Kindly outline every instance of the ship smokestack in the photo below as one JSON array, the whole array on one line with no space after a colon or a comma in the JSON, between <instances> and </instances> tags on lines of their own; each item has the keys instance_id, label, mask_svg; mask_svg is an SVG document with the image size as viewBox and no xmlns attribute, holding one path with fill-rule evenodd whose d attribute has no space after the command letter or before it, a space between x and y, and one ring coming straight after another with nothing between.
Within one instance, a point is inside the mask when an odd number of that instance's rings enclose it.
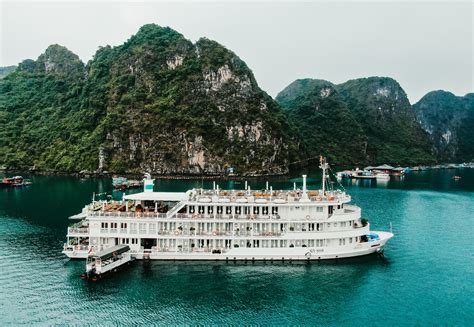
<instances>
[{"instance_id":1,"label":"ship smokestack","mask_svg":"<svg viewBox=\"0 0 474 327\"><path fill-rule=\"evenodd\" d=\"M154 179L152 179L150 174L148 173L145 174L144 183L144 192L153 192L154 183Z\"/></svg>"},{"instance_id":2,"label":"ship smokestack","mask_svg":"<svg viewBox=\"0 0 474 327\"><path fill-rule=\"evenodd\" d=\"M303 179L303 192L300 201L304 202L308 202L309 200L307 192L307 188L306 181L307 175L302 175Z\"/></svg>"}]
</instances>

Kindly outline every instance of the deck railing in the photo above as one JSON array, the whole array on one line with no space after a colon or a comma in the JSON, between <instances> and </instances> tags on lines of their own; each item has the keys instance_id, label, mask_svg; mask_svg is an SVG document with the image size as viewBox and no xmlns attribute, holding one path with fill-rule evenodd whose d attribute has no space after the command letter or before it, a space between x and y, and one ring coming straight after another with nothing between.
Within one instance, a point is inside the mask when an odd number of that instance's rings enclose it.
<instances>
[{"instance_id":1,"label":"deck railing","mask_svg":"<svg viewBox=\"0 0 474 327\"><path fill-rule=\"evenodd\" d=\"M89 228L87 227L68 227L68 234L88 234L89 232Z\"/></svg>"}]
</instances>

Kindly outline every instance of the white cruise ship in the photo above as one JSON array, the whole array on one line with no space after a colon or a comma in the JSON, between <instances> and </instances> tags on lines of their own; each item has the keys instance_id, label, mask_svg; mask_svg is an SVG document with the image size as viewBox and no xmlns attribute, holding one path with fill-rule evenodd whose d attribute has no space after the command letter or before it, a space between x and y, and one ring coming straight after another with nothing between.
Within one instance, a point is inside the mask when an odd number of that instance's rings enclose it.
<instances>
[{"instance_id":1,"label":"white cruise ship","mask_svg":"<svg viewBox=\"0 0 474 327\"><path fill-rule=\"evenodd\" d=\"M322 159L323 180L321 190L306 190L306 175L303 175L302 189L284 190L273 190L271 186L264 190L252 190L246 186L244 190L221 190L218 185L210 189L193 189L186 192L153 192L153 180L148 176L144 179L144 192L122 196L122 201L94 201L85 207L80 214L70 217L81 221L69 227L63 253L72 258L85 258L115 245L128 245L132 256L138 259L179 260L269 260L317 260L353 257L382 252L387 241L394 236L391 232L371 231L369 222L361 217L361 208L349 204L352 198L344 191L327 189L327 163Z\"/></svg>"}]
</instances>

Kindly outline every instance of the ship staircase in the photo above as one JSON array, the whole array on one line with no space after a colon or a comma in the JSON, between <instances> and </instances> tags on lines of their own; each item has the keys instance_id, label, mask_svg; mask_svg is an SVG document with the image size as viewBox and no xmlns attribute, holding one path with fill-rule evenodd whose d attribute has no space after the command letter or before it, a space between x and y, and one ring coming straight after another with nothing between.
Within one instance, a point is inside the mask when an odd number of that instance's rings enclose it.
<instances>
[{"instance_id":1,"label":"ship staircase","mask_svg":"<svg viewBox=\"0 0 474 327\"><path fill-rule=\"evenodd\" d=\"M180 201L170 210L166 213L168 219L169 218L170 218L179 212L186 204L186 202L182 201Z\"/></svg>"}]
</instances>

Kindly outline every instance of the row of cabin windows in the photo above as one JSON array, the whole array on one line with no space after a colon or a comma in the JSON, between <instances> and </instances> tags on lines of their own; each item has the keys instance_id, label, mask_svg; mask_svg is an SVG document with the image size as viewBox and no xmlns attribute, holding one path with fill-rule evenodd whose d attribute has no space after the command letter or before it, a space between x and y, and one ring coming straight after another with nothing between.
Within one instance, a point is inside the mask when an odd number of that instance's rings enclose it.
<instances>
[{"instance_id":1,"label":"row of cabin windows","mask_svg":"<svg viewBox=\"0 0 474 327\"><path fill-rule=\"evenodd\" d=\"M108 228L109 224L110 223L104 222L101 223L101 228L104 229ZM117 229L118 223L112 222L110 224L110 228L113 229ZM126 229L127 227L127 223L120 223L120 228L122 229Z\"/></svg>"},{"instance_id":2,"label":"row of cabin windows","mask_svg":"<svg viewBox=\"0 0 474 327\"><path fill-rule=\"evenodd\" d=\"M219 214L249 214L253 213L254 214L260 214L260 211L264 215L268 215L269 211L269 207L253 207L253 209L248 206L241 207L243 206L238 206L234 207L230 206L216 206L216 213ZM206 213L206 207L207 209L207 214L214 214L214 206L197 206L197 210L195 206L189 206L189 214L193 214L197 212L198 214L202 214ZM271 207L271 214L278 214L278 207Z\"/></svg>"},{"instance_id":3,"label":"row of cabin windows","mask_svg":"<svg viewBox=\"0 0 474 327\"><path fill-rule=\"evenodd\" d=\"M256 206L252 208L253 207L245 206L244 207L238 206L234 207L230 206L216 206L216 214L233 214L231 213L238 214L252 214L250 213L257 214L268 215L269 211L269 206L260 207ZM206 213L206 207L207 209L207 214L214 214L214 207L212 206L197 206L189 206L189 213L193 214L197 212L198 214L202 214ZM274 215L278 214L278 207L271 207L271 213ZM323 212L323 207L321 206L316 207L316 212ZM330 211L332 214L332 205ZM235 208L233 213L232 208ZM293 210L293 208L290 209Z\"/></svg>"},{"instance_id":4,"label":"row of cabin windows","mask_svg":"<svg viewBox=\"0 0 474 327\"><path fill-rule=\"evenodd\" d=\"M307 224L295 224L296 226L300 226L303 231L322 231L325 223L309 223ZM139 226L139 231L145 233L147 229L147 223L131 223L129 228L133 231L136 231ZM341 222L327 223L327 228L336 227L349 227L353 226L353 221L346 222ZM170 222L168 223L159 223L158 226L161 229L168 230L172 230L176 229L176 222ZM102 229L107 229L109 225L111 229L116 229L118 224L119 223L114 223L102 222L101 225ZM157 228L157 223L148 223L148 228L150 232L155 232ZM120 223L121 230L127 229L128 223ZM295 225L293 222L287 226L292 232L295 228ZM208 230L211 230L213 227L212 223L207 223ZM284 232L284 224L279 224L280 230ZM215 227L223 228L224 225L216 225ZM267 227L262 227L264 228L273 229L269 226ZM224 227L227 230L231 229L230 224L228 229ZM199 224L196 226L205 226L200 224Z\"/></svg>"},{"instance_id":5,"label":"row of cabin windows","mask_svg":"<svg viewBox=\"0 0 474 327\"><path fill-rule=\"evenodd\" d=\"M130 238L132 239L126 238L120 238L122 239L117 238L116 241L117 245L118 243L123 244L127 244L125 245L132 244L138 244L138 239L136 238Z\"/></svg>"},{"instance_id":6,"label":"row of cabin windows","mask_svg":"<svg viewBox=\"0 0 474 327\"><path fill-rule=\"evenodd\" d=\"M233 247L238 248L238 247L257 248L272 248L301 247L325 247L325 240L321 239L297 240L260 240L234 240ZM220 246L228 248L232 247L232 240L228 239L198 239L190 241L190 247L192 248L196 247L201 248L216 246ZM116 238L115 240L116 244L130 244L134 245L139 244L139 238ZM340 246L355 243L359 241L359 237L351 237L349 238L342 238L338 239ZM109 245L109 238L102 238L100 243L104 245ZM170 241L176 244L176 239L164 240L157 240L161 244ZM189 242L185 241L185 246L187 246Z\"/></svg>"},{"instance_id":7,"label":"row of cabin windows","mask_svg":"<svg viewBox=\"0 0 474 327\"><path fill-rule=\"evenodd\" d=\"M349 226L349 227L353 226L353 224L352 220L348 221L342 221L338 223L337 222L333 223L327 223L327 227L331 227L331 225L335 227L345 227ZM308 231L314 231L314 230L318 231L322 230L323 223L312 223L308 224ZM146 223L139 223L140 231L146 231ZM109 228L109 223L107 222L102 222L101 225L102 229L104 229ZM151 230L155 230L156 228L156 224L154 223L150 223L149 225L149 229ZM114 229L116 229L118 225L118 223L110 223L110 228ZM136 231L137 227L137 223L131 223L131 229ZM120 223L120 228L123 229L127 229L127 223ZM165 225L163 226L166 226L166 222Z\"/></svg>"}]
</instances>

